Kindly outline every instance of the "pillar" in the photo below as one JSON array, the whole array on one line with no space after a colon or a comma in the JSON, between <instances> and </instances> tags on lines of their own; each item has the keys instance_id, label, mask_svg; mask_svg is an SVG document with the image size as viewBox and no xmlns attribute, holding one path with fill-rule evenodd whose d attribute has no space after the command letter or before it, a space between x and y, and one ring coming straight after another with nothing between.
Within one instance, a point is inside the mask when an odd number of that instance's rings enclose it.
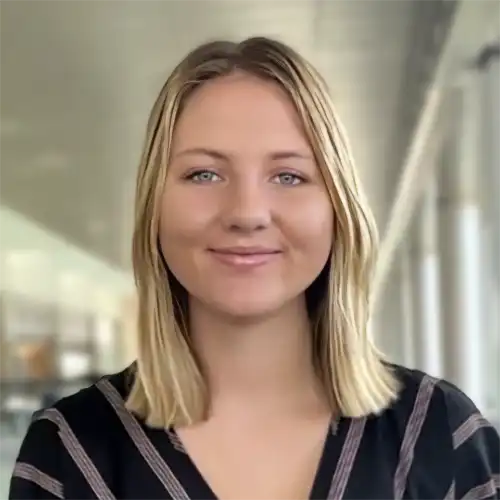
<instances>
[{"instance_id":1,"label":"pillar","mask_svg":"<svg viewBox=\"0 0 500 500\"><path fill-rule=\"evenodd\" d=\"M484 339L483 318L483 308L481 303L482 275L482 263L480 191L480 90L478 73L471 70L452 91L452 126L444 145L439 187L439 231L441 278L441 297L443 321L444 357L444 376L467 394L479 407L484 409L483 346Z\"/></svg>"},{"instance_id":2,"label":"pillar","mask_svg":"<svg viewBox=\"0 0 500 500\"><path fill-rule=\"evenodd\" d=\"M494 249L493 254L497 256L495 269L491 269L500 287L500 139L500 41L488 46L481 52L478 63L479 70L481 74L481 136L482 140L481 144L483 173L482 177L484 181L481 186L484 196L484 209L485 221L491 232L491 243Z\"/></svg>"},{"instance_id":3,"label":"pillar","mask_svg":"<svg viewBox=\"0 0 500 500\"><path fill-rule=\"evenodd\" d=\"M485 223L482 228L482 240L483 244L482 255L482 273L483 283L481 301L483 308L483 355L484 359L483 366L483 376L486 381L485 388L485 402L487 410L496 412L496 422L500 422L500 298L500 285L498 281L497 269L500 262L500 254L494 252L494 236L491 224Z\"/></svg>"},{"instance_id":4,"label":"pillar","mask_svg":"<svg viewBox=\"0 0 500 500\"><path fill-rule=\"evenodd\" d=\"M402 314L402 353L404 366L411 368L416 368L415 351L415 334L414 321L413 298L413 285L411 259L411 247L406 241L402 246L400 251L401 285L400 303Z\"/></svg>"},{"instance_id":5,"label":"pillar","mask_svg":"<svg viewBox=\"0 0 500 500\"><path fill-rule=\"evenodd\" d=\"M413 271L413 289L412 293L415 352L415 362L417 367L435 377L443 377L442 357L443 359L442 346L441 317L439 275L439 261L437 217L437 198L435 182L432 178L423 195L415 220L413 239L412 265Z\"/></svg>"},{"instance_id":6,"label":"pillar","mask_svg":"<svg viewBox=\"0 0 500 500\"><path fill-rule=\"evenodd\" d=\"M492 417L498 422L500 418L500 382L498 374L498 368L500 364L500 139L500 46L498 41L485 47L481 53L477 64L481 75L481 149L482 153L481 170L482 185L483 237L484 244L483 253L484 268L483 273L484 284L483 289L483 296L485 343L484 368L483 375L487 381L486 386L487 390L486 399L487 410L493 413Z\"/></svg>"}]
</instances>

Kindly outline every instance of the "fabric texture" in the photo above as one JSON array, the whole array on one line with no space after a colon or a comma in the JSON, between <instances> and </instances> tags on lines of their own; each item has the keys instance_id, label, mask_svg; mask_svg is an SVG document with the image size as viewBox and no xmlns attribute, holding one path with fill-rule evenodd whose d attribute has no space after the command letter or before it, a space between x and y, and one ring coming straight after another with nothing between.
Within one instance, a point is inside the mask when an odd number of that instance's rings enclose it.
<instances>
[{"instance_id":1,"label":"fabric texture","mask_svg":"<svg viewBox=\"0 0 500 500\"><path fill-rule=\"evenodd\" d=\"M361 418L340 418L327 437L310 496L311 499L460 499L487 500L500 498L500 441L498 433L481 414L471 400L453 385L420 372L393 366L403 385L400 397L392 406L380 414ZM62 400L35 415L22 444L12 476L9 498L13 500L35 499L167 499L184 500L197 499L216 500L216 496L189 457L175 431L149 428L125 408L130 370L104 377L92 386Z\"/></svg>"}]
</instances>

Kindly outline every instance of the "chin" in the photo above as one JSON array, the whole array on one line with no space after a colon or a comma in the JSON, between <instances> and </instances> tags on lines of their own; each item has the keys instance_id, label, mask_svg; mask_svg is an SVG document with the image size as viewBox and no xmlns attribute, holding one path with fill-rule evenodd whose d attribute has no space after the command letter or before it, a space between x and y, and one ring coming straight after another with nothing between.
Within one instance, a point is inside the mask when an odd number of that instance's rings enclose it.
<instances>
[{"instance_id":1,"label":"chin","mask_svg":"<svg viewBox=\"0 0 500 500\"><path fill-rule=\"evenodd\" d=\"M241 320L250 321L272 315L284 307L285 301L275 298L270 298L262 295L258 297L228 297L224 300L213 300L208 304L210 308L222 315L235 320Z\"/></svg>"}]
</instances>

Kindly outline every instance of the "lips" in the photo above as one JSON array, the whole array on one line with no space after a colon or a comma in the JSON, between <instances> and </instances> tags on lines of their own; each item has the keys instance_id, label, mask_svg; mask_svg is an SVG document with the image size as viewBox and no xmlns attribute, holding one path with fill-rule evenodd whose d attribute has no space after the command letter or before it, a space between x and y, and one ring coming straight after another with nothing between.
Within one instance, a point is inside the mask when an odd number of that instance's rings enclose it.
<instances>
[{"instance_id":1,"label":"lips","mask_svg":"<svg viewBox=\"0 0 500 500\"><path fill-rule=\"evenodd\" d=\"M209 249L213 252L221 254L238 255L252 255L261 254L259 255L279 253L281 252L279 250L267 247L257 246L250 246L246 247L240 246L235 247L227 247L215 248Z\"/></svg>"},{"instance_id":2,"label":"lips","mask_svg":"<svg viewBox=\"0 0 500 500\"><path fill-rule=\"evenodd\" d=\"M282 253L280 250L266 247L227 247L210 249L210 253L218 260L223 263L234 267L247 268L262 266L270 262Z\"/></svg>"}]
</instances>

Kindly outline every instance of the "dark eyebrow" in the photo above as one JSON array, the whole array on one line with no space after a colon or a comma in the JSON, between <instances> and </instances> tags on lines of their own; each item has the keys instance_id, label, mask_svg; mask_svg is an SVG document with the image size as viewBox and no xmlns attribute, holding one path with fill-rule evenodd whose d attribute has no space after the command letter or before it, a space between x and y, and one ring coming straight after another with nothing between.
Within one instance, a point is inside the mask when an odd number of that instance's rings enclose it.
<instances>
[{"instance_id":1,"label":"dark eyebrow","mask_svg":"<svg viewBox=\"0 0 500 500\"><path fill-rule=\"evenodd\" d=\"M222 160L226 161L229 160L230 156L222 152L208 148L199 148L191 148L182 150L175 155L176 157L194 155L205 155L217 160ZM295 159L311 161L315 159L310 153L295 151L279 151L271 154L270 157L271 160L282 160Z\"/></svg>"}]
</instances>

